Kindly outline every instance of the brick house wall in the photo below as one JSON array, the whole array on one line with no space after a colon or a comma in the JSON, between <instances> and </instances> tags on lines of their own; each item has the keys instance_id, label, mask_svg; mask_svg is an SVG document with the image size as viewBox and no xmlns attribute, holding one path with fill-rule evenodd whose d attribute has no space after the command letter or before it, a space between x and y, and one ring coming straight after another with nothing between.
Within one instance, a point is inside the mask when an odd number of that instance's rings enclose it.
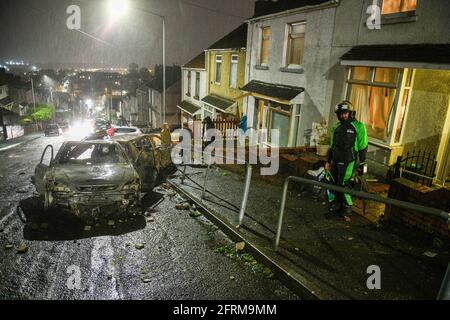
<instances>
[{"instance_id":1,"label":"brick house wall","mask_svg":"<svg viewBox=\"0 0 450 320\"><path fill-rule=\"evenodd\" d=\"M450 213L450 187L435 189L412 182L403 178L392 181L389 192L388 197L421 205L443 210ZM450 227L447 222L441 218L417 212L412 210L404 209L388 205L386 205L385 217L386 221L401 223L415 229L418 229L427 233L444 237L450 240Z\"/></svg>"}]
</instances>

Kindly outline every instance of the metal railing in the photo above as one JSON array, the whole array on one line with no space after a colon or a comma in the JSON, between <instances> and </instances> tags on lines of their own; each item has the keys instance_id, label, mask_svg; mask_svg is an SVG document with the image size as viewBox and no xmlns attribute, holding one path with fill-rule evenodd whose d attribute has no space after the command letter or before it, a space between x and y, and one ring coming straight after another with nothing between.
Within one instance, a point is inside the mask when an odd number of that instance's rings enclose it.
<instances>
[{"instance_id":1,"label":"metal railing","mask_svg":"<svg viewBox=\"0 0 450 320\"><path fill-rule=\"evenodd\" d=\"M312 180L293 176L289 176L284 182L282 198L275 242L275 251L278 251L281 235L287 195L289 184L292 181L303 183L347 194L360 198L374 201L395 206L400 208L409 209L431 215L441 218L446 221L450 226L450 213L437 209L423 206L412 203L394 199L386 198L376 195L333 185ZM440 291L438 295L438 299L450 299L450 264L443 280Z\"/></svg>"},{"instance_id":2,"label":"metal railing","mask_svg":"<svg viewBox=\"0 0 450 320\"><path fill-rule=\"evenodd\" d=\"M253 166L246 161L245 160L246 167L247 165L245 184L244 193L242 198L239 216L239 220L238 227L243 224L242 223L245 215L250 187L253 169ZM213 165L213 163L207 163L202 160L202 163L207 166L204 174L204 178L201 199L205 199L206 193L207 182L210 169ZM183 170L178 170L182 173L181 180L181 184L183 184L186 177L186 167L190 164L182 164L179 166L183 166ZM231 160L235 161L237 159L228 157L209 153L208 155L211 157L219 157L225 160Z\"/></svg>"}]
</instances>

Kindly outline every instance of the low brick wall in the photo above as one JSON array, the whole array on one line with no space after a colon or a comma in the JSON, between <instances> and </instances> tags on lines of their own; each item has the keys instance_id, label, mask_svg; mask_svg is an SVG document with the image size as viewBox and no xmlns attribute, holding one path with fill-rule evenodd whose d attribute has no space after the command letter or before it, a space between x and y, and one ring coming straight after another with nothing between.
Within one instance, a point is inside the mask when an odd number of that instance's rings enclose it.
<instances>
[{"instance_id":1,"label":"low brick wall","mask_svg":"<svg viewBox=\"0 0 450 320\"><path fill-rule=\"evenodd\" d=\"M389 192L388 197L421 205L436 208L450 213L450 188L445 188L433 189L410 181L402 178L392 181ZM385 218L386 221L401 223L416 229L418 229L427 233L443 237L450 239L450 232L448 223L441 218L406 209L399 208L394 206L386 205Z\"/></svg>"}]
</instances>

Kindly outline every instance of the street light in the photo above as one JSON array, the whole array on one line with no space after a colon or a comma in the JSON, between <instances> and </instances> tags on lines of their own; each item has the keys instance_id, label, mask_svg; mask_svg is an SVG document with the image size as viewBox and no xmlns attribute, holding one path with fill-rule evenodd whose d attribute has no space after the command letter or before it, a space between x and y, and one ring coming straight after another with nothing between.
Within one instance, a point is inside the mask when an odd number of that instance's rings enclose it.
<instances>
[{"instance_id":1,"label":"street light","mask_svg":"<svg viewBox=\"0 0 450 320\"><path fill-rule=\"evenodd\" d=\"M119 17L125 15L128 10L128 1L124 0L109 0L108 5L109 11L112 17Z\"/></svg>"},{"instance_id":2,"label":"street light","mask_svg":"<svg viewBox=\"0 0 450 320\"><path fill-rule=\"evenodd\" d=\"M163 124L166 120L166 25L165 16L156 13L143 8L132 7L128 5L128 0L109 0L109 9L113 17L117 17L117 16L125 14L129 8L142 12L156 16L162 19L162 29L163 44L162 48L163 64L163 108L162 112L163 116Z\"/></svg>"}]
</instances>

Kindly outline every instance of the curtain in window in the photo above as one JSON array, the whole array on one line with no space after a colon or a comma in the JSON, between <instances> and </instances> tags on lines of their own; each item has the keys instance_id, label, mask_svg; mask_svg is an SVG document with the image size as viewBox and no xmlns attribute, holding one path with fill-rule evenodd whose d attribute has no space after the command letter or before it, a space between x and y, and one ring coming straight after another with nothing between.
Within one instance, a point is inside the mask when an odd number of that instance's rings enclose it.
<instances>
[{"instance_id":1,"label":"curtain in window","mask_svg":"<svg viewBox=\"0 0 450 320\"><path fill-rule=\"evenodd\" d=\"M356 110L358 119L366 125L368 136L385 141L388 127L390 114L395 100L396 90L382 87L358 85L352 85L351 90L350 99Z\"/></svg>"},{"instance_id":2,"label":"curtain in window","mask_svg":"<svg viewBox=\"0 0 450 320\"><path fill-rule=\"evenodd\" d=\"M368 86L356 85L352 85L351 92L350 100L355 108L356 114L357 119L363 123L368 124L370 120L369 118L370 116L368 105L369 105L368 98Z\"/></svg>"},{"instance_id":3,"label":"curtain in window","mask_svg":"<svg viewBox=\"0 0 450 320\"><path fill-rule=\"evenodd\" d=\"M383 0L382 7L382 14L389 14L394 13L411 11L415 11L417 6L417 0Z\"/></svg>"}]
</instances>

